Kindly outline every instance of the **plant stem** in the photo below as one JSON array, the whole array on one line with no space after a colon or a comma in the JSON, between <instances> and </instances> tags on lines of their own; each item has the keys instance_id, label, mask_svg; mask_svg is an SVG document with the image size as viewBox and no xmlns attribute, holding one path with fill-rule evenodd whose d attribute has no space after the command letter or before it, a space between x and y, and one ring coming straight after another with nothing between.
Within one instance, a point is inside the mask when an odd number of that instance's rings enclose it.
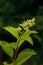
<instances>
[{"instance_id":1,"label":"plant stem","mask_svg":"<svg viewBox=\"0 0 43 65\"><path fill-rule=\"evenodd\" d=\"M23 31L17 40L17 46L15 50L15 54L13 60L14 63L16 61L17 53L19 48L18 47L22 34L23 36Z\"/></svg>"}]
</instances>

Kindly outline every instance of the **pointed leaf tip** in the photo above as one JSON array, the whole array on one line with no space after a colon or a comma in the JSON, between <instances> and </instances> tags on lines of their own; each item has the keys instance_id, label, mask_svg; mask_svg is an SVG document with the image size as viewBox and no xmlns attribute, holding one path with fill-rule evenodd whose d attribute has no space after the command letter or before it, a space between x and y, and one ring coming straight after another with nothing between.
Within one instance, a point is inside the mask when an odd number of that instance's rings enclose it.
<instances>
[{"instance_id":1,"label":"pointed leaf tip","mask_svg":"<svg viewBox=\"0 0 43 65\"><path fill-rule=\"evenodd\" d=\"M6 26L8 27L3 27L3 29L4 29L11 33L14 37L18 38L19 34L19 29L15 28L11 26Z\"/></svg>"}]
</instances>

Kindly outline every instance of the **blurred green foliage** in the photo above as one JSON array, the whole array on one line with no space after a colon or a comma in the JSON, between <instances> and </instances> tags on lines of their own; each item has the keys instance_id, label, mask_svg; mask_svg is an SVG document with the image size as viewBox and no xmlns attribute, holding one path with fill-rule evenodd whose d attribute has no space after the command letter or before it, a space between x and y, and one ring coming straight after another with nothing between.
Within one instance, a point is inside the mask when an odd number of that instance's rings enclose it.
<instances>
[{"instance_id":1,"label":"blurred green foliage","mask_svg":"<svg viewBox=\"0 0 43 65\"><path fill-rule=\"evenodd\" d=\"M17 27L17 24L22 22L21 21L25 20L30 19L34 17L36 18L36 26L34 27L39 33L38 33L38 36L36 35L31 36L33 37L34 41L35 44L37 44L37 46L35 46L36 50L39 53L36 55L36 57L32 58L32 60L30 60L31 62L30 65L33 64L33 65L43 65L43 0L0 0L0 28L4 26L8 26L9 25L10 26L11 25L11 26L14 26ZM0 39L2 39L2 37L5 37L6 34L4 34L4 31L2 32L2 30L0 30ZM28 65L28 62L27 62L27 65ZM7 35L9 34L7 33ZM3 34L5 35L3 36ZM37 50L37 48L39 49ZM1 35L2 35L2 36ZM4 38L5 39L5 38ZM11 39L12 39L12 38ZM1 53L1 52L0 52ZM1 58L1 57L0 57ZM2 60L2 59L1 59ZM0 63L1 63L1 62Z\"/></svg>"}]
</instances>

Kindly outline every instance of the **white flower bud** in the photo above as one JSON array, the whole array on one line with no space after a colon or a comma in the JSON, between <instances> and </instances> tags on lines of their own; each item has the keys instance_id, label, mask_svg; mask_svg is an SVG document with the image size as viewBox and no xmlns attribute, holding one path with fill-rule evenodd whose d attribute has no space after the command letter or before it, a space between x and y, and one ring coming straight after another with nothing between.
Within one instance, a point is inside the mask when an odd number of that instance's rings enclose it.
<instances>
[{"instance_id":1,"label":"white flower bud","mask_svg":"<svg viewBox=\"0 0 43 65\"><path fill-rule=\"evenodd\" d=\"M35 21L35 18L33 18L32 21Z\"/></svg>"}]
</instances>

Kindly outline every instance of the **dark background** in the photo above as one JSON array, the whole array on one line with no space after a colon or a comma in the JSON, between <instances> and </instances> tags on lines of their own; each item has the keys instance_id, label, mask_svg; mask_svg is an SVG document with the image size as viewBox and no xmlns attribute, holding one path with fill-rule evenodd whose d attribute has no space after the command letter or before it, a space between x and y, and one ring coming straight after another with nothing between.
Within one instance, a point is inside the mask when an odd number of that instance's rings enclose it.
<instances>
[{"instance_id":1,"label":"dark background","mask_svg":"<svg viewBox=\"0 0 43 65\"><path fill-rule=\"evenodd\" d=\"M34 28L35 30L39 32L37 35L33 34L34 35L31 35L33 39L34 43L34 44L33 48L30 44L29 47L33 49L37 52L37 55L35 56L33 56L25 63L22 65L43 65L43 0L0 0L0 40L4 40L10 42L15 41L14 38L15 37L12 37L9 33L2 29L2 27L7 26L12 26L17 27L17 24L22 22L24 20L30 19L35 17L36 19L36 24ZM8 56L3 52L2 48L0 48L0 65L2 65L2 62L6 60L8 60ZM26 42L25 41L25 43L26 43ZM27 41L27 43L28 43L28 42ZM24 45L24 47L25 47L25 46Z\"/></svg>"}]
</instances>

